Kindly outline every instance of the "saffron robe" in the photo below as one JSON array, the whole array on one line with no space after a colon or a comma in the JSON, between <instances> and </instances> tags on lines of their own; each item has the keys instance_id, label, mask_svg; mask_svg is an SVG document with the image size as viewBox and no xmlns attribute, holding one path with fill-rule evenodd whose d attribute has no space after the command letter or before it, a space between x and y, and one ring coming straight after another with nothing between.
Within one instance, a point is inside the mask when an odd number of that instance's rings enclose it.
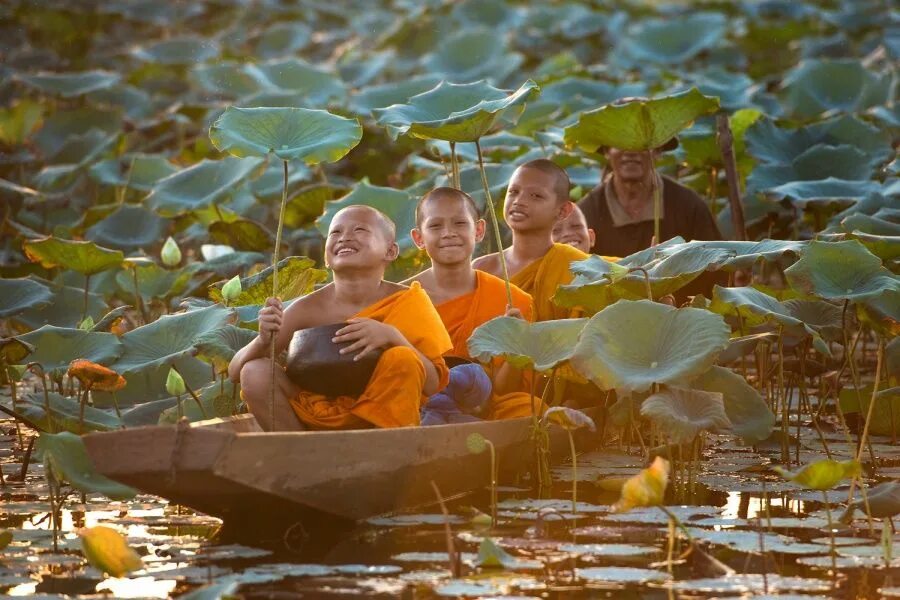
<instances>
[{"instance_id":1,"label":"saffron robe","mask_svg":"<svg viewBox=\"0 0 900 600\"><path fill-rule=\"evenodd\" d=\"M521 270L510 278L512 283L531 295L534 303L534 321L543 321L567 318L578 316L579 310L560 307L553 303L552 299L558 286L569 284L574 277L569 267L572 262L586 259L589 255L567 244L554 243L550 250L540 259L533 262Z\"/></svg>"},{"instance_id":2,"label":"saffron robe","mask_svg":"<svg viewBox=\"0 0 900 600\"><path fill-rule=\"evenodd\" d=\"M476 287L473 291L443 303L436 307L453 343L453 349L447 354L471 360L467 345L467 341L475 329L487 321L505 314L507 303L505 284L502 279L483 271L476 270ZM491 394L490 408L485 417L489 419L504 419L532 415L530 392L522 391L502 395ZM521 311L525 320L533 321L533 310L531 296L512 284L511 289L513 306ZM504 362L502 357L493 361L492 368L494 373ZM536 404L539 415L542 411L538 399ZM523 386L527 387L527 381L524 377Z\"/></svg>"},{"instance_id":3,"label":"saffron robe","mask_svg":"<svg viewBox=\"0 0 900 600\"><path fill-rule=\"evenodd\" d=\"M328 397L303 390L290 401L295 414L304 424L313 429L352 429L374 427L388 428L419 425L425 375L425 369L418 354L411 347L395 346L384 351L364 392L358 397L346 396ZM413 282L409 289L399 291L360 311L355 317L373 319L397 328L405 338L412 345L434 365L439 377L439 389L445 388L449 380L448 369L442 356L453 346L433 304L418 282Z\"/></svg>"}]
</instances>

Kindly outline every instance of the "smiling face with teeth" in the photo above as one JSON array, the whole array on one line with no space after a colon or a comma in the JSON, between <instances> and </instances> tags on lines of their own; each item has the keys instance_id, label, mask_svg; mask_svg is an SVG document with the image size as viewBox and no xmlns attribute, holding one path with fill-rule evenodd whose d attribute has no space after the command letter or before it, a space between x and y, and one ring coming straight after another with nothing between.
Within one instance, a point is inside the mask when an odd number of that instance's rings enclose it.
<instances>
[{"instance_id":1,"label":"smiling face with teeth","mask_svg":"<svg viewBox=\"0 0 900 600\"><path fill-rule=\"evenodd\" d=\"M345 208L337 213L330 224L325 246L325 264L334 271L384 268L398 256L399 249L395 241L394 224L384 215L375 209L367 206L358 205Z\"/></svg>"},{"instance_id":2,"label":"smiling face with teeth","mask_svg":"<svg viewBox=\"0 0 900 600\"><path fill-rule=\"evenodd\" d=\"M453 265L471 261L475 245L483 239L485 232L485 221L479 218L472 199L460 191L448 188L437 188L424 197L417 210L417 227L412 232L413 239L419 248L425 249L434 264Z\"/></svg>"},{"instance_id":3,"label":"smiling face with teeth","mask_svg":"<svg viewBox=\"0 0 900 600\"><path fill-rule=\"evenodd\" d=\"M538 169L523 166L517 169L509 181L504 206L504 216L507 224L513 231L548 230L558 221L565 218L570 211L567 185L565 197L559 198L559 183L554 175Z\"/></svg>"}]
</instances>

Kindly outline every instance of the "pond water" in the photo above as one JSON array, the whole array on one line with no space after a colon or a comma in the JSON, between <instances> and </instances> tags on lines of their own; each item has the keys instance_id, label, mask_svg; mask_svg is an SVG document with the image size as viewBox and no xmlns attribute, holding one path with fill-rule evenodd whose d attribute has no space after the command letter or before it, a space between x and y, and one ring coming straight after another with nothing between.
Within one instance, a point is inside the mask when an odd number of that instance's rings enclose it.
<instances>
[{"instance_id":1,"label":"pond water","mask_svg":"<svg viewBox=\"0 0 900 600\"><path fill-rule=\"evenodd\" d=\"M604 490L619 478L632 475L642 467L639 447L586 452L579 457L577 512L571 510L571 468L564 463L554 468L554 486L545 500L520 487L500 487L497 529L489 530L490 494L485 491L449 504L451 531L463 568L457 578L449 570L444 518L439 512L375 519L329 537L310 540L296 531L280 539L242 540L242 545L221 536L220 521L146 494L124 503L70 492L63 505L57 551L53 549L48 492L40 462L30 464L25 482L14 481L23 457L13 423L0 422L0 458L5 479L0 507L0 528L12 531L13 541L0 555L0 592L9 596L159 598L193 593L195 598L218 598L235 592L244 597L361 596L416 598L445 597L615 597L680 598L744 596L877 598L900 578L900 561L885 548L881 520L875 519L871 531L863 512L847 523L836 523L837 576L832 578L826 517L820 493L801 490L764 469L780 459L780 448L745 449L712 435L694 472L679 472L670 484L669 508L706 553L696 551L678 559L688 547L683 533L678 540L671 575L667 566L668 518L654 507L611 515L618 492ZM76 529L102 524L117 528L142 557L144 569L123 578L106 578L84 559ZM900 468L900 450L886 439L872 439L880 460L876 480L895 478ZM800 462L821 456L819 437L801 432ZM836 458L850 450L841 435L826 432L825 439ZM847 497L847 486L829 492L836 520ZM887 539L894 548L900 547L900 536L889 532ZM502 568L484 567L492 555Z\"/></svg>"}]
</instances>

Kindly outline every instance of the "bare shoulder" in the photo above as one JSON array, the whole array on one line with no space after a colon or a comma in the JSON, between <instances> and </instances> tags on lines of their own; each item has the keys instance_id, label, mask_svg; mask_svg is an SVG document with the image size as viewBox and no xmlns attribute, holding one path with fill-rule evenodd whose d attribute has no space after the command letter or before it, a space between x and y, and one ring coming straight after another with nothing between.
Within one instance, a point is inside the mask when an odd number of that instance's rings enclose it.
<instances>
[{"instance_id":1,"label":"bare shoulder","mask_svg":"<svg viewBox=\"0 0 900 600\"><path fill-rule=\"evenodd\" d=\"M492 254L485 255L478 258L473 261L473 268L490 273L494 275L498 275L500 268L498 253L490 253Z\"/></svg>"},{"instance_id":2,"label":"bare shoulder","mask_svg":"<svg viewBox=\"0 0 900 600\"><path fill-rule=\"evenodd\" d=\"M385 292L383 297L387 297L395 293L409 289L410 286L399 283L390 282L386 280L382 282L382 288Z\"/></svg>"},{"instance_id":3,"label":"bare shoulder","mask_svg":"<svg viewBox=\"0 0 900 600\"><path fill-rule=\"evenodd\" d=\"M427 282L431 280L432 268L430 267L401 282L401 284L405 286L409 286L412 282L417 281L424 287L427 287Z\"/></svg>"},{"instance_id":4,"label":"bare shoulder","mask_svg":"<svg viewBox=\"0 0 900 600\"><path fill-rule=\"evenodd\" d=\"M293 330L306 328L322 324L317 322L315 315L322 314L323 309L327 308L330 304L329 299L334 294L333 285L334 284L330 283L311 293L296 299L285 310L285 324Z\"/></svg>"}]
</instances>

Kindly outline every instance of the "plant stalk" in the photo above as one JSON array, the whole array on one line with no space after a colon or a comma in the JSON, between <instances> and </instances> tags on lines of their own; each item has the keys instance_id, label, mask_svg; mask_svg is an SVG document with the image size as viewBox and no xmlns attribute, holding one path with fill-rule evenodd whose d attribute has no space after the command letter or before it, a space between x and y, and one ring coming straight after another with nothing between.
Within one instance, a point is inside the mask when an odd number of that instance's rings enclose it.
<instances>
[{"instance_id":1,"label":"plant stalk","mask_svg":"<svg viewBox=\"0 0 900 600\"><path fill-rule=\"evenodd\" d=\"M272 296L277 298L278 286L278 266L280 247L282 242L283 226L285 212L286 208L288 188L288 161L283 159L283 184L282 197L279 214L273 259ZM271 370L270 385L269 414L270 426L272 431L276 431L275 416L275 394L276 372L277 367L276 360L276 340L277 336L273 335L270 341L270 350Z\"/></svg>"},{"instance_id":2,"label":"plant stalk","mask_svg":"<svg viewBox=\"0 0 900 600\"><path fill-rule=\"evenodd\" d=\"M507 295L507 306L513 307L513 302L511 291L510 279L503 247L499 225L493 201L490 193L489 186L484 165L482 151L480 145L480 141L476 140L475 142L483 187L485 195L487 208L494 233L498 256L500 262Z\"/></svg>"}]
</instances>

